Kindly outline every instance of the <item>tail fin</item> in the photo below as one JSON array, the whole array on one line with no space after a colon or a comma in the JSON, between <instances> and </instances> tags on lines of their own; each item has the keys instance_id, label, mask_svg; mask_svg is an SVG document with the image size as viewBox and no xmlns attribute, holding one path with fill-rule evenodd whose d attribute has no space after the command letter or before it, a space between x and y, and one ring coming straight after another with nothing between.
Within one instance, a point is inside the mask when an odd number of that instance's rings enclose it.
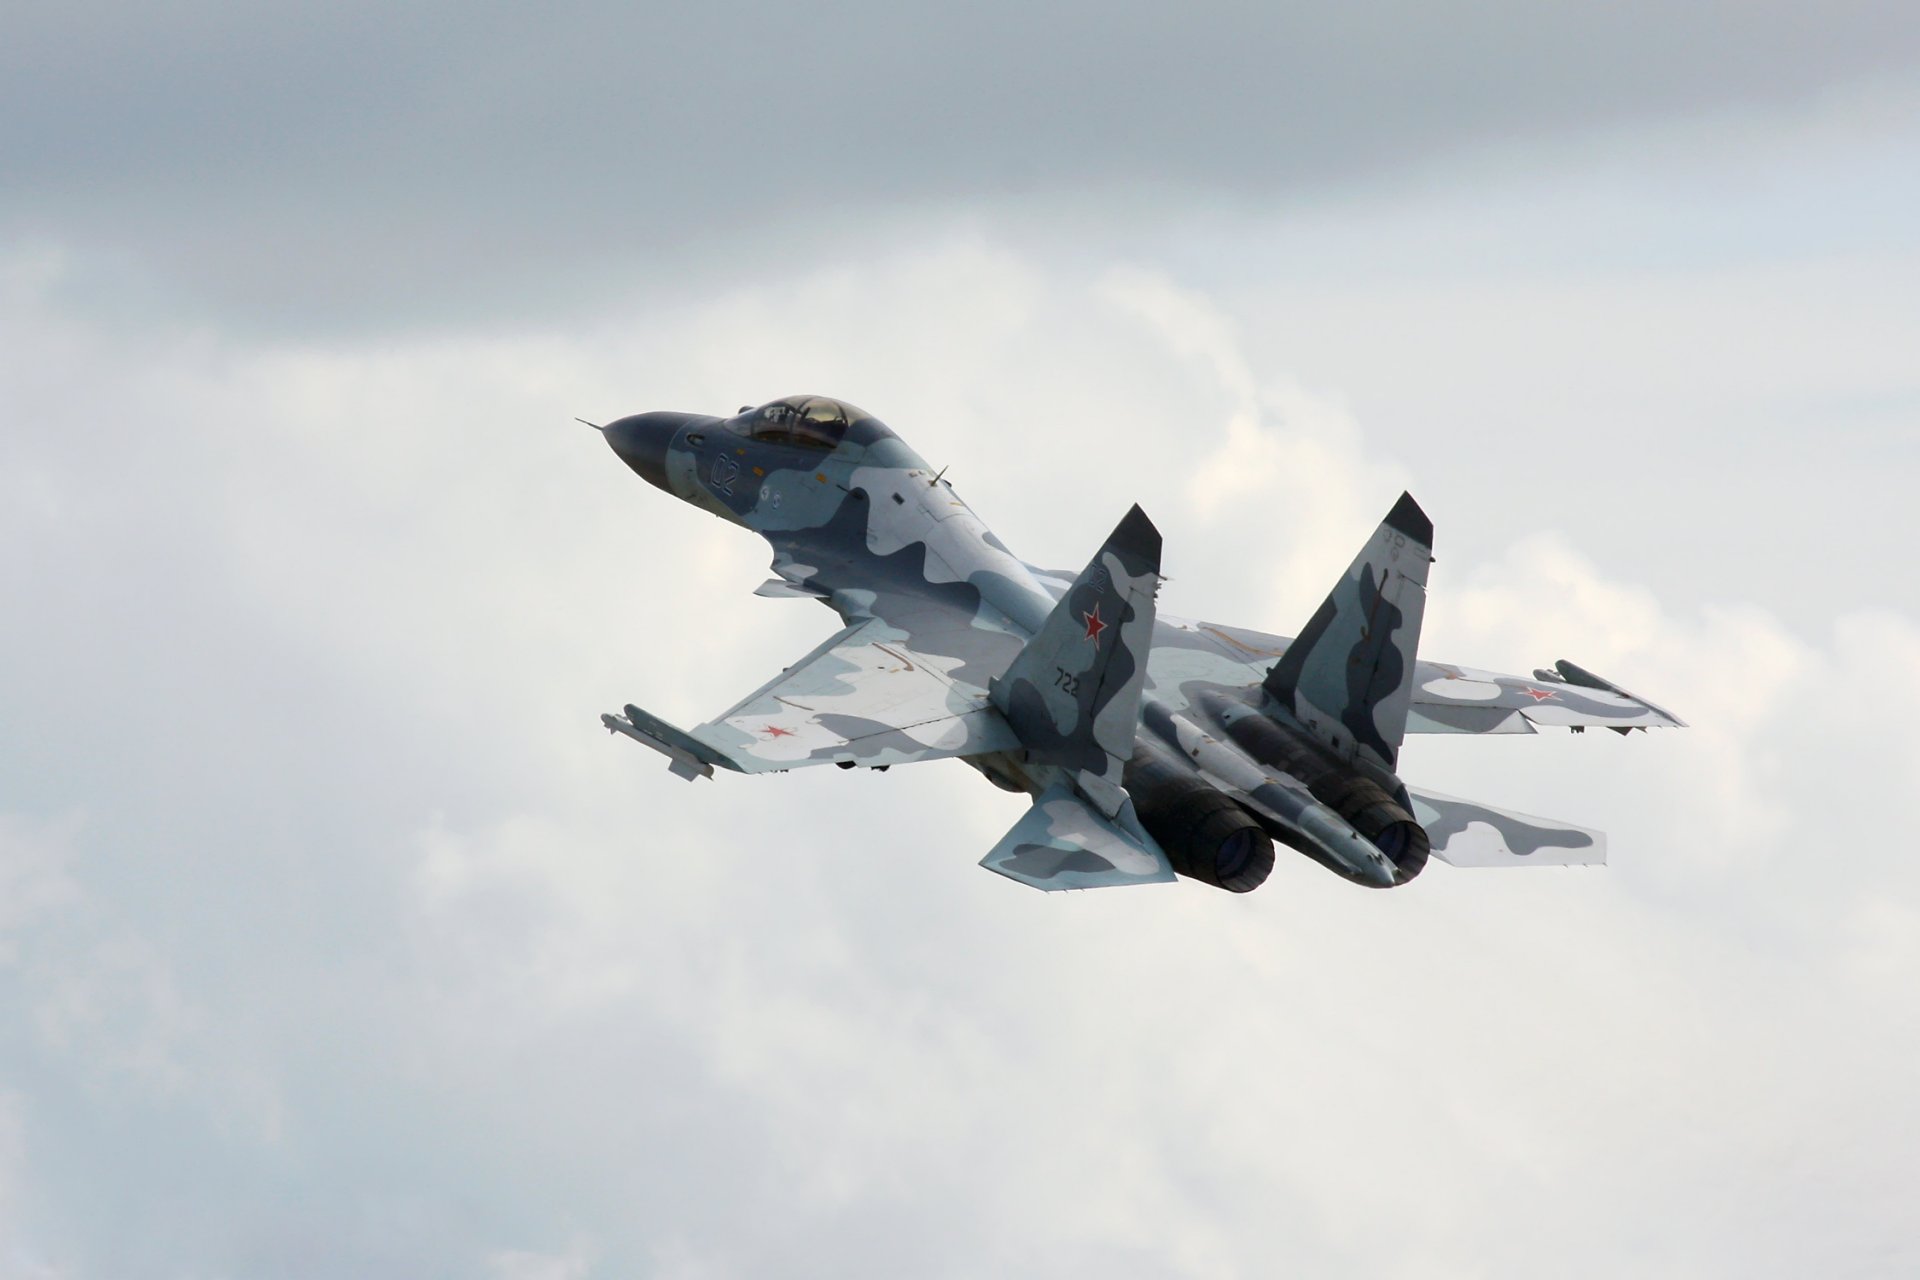
<instances>
[{"instance_id":1,"label":"tail fin","mask_svg":"<svg viewBox=\"0 0 1920 1280\"><path fill-rule=\"evenodd\" d=\"M1120 776L1133 750L1153 631L1162 539L1138 505L1130 510L991 691L992 702L1004 713L1033 760L1070 769L1087 797L1110 818L1126 803Z\"/></svg>"},{"instance_id":2,"label":"tail fin","mask_svg":"<svg viewBox=\"0 0 1920 1280\"><path fill-rule=\"evenodd\" d=\"M1364 755L1388 770L1394 769L1406 726L1434 532L1431 522L1411 496L1404 492L1342 579L1266 677L1264 689L1316 736L1346 758Z\"/></svg>"}]
</instances>

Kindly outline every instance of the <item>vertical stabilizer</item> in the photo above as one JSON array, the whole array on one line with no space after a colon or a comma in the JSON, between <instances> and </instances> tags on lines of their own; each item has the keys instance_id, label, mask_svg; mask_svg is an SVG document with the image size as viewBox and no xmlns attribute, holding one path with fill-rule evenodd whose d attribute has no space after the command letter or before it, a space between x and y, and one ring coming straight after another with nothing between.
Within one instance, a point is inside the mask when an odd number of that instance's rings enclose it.
<instances>
[{"instance_id":1,"label":"vertical stabilizer","mask_svg":"<svg viewBox=\"0 0 1920 1280\"><path fill-rule=\"evenodd\" d=\"M1263 687L1313 734L1344 758L1365 757L1391 772L1406 728L1433 538L1433 524L1410 495L1404 492L1335 588L1267 676Z\"/></svg>"},{"instance_id":2,"label":"vertical stabilizer","mask_svg":"<svg viewBox=\"0 0 1920 1280\"><path fill-rule=\"evenodd\" d=\"M1036 634L992 688L992 701L1005 715L1033 761L1069 769L1080 788L1106 816L1113 817L1126 802L1120 776L1132 755L1152 638L1162 542L1160 534L1138 506L1134 506L1056 605Z\"/></svg>"}]
</instances>

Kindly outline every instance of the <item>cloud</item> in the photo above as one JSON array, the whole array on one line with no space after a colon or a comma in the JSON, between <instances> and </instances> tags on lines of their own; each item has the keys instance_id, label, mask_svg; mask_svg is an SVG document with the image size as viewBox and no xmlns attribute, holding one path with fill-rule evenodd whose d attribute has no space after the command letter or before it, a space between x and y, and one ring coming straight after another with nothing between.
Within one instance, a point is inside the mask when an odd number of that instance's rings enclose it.
<instances>
[{"instance_id":1,"label":"cloud","mask_svg":"<svg viewBox=\"0 0 1920 1280\"><path fill-rule=\"evenodd\" d=\"M1178 14L1067 3L978 5L945 13L848 2L797 16L759 3L680 8L568 5L533 17L510 6L329 7L201 5L159 17L82 4L28 13L14 26L0 77L10 239L65 246L87 270L75 287L105 310L166 316L184 307L234 326L302 331L470 321L477 313L576 314L614 301L604 281L646 282L661 305L718 268L752 273L822 243L852 251L916 212L1065 204L1076 226L1122 224L1196 199L1266 208L1389 176L1419 182L1465 155L1514 150L1525 169L1590 149L1608 131L1672 118L1761 123L1909 77L1920 49L1915 21L1880 4L1744 4L1737 14L1703 4L1552 10L1501 3L1447 11L1391 0L1357 8L1189 6ZM1728 133L1716 132L1693 156L1724 152Z\"/></svg>"},{"instance_id":2,"label":"cloud","mask_svg":"<svg viewBox=\"0 0 1920 1280\"><path fill-rule=\"evenodd\" d=\"M1157 337L1181 370L1179 405L1168 405L1168 415L1196 415L1199 428L1211 412L1225 416L1206 453L1191 449L1195 461L1182 490L1186 508L1211 534L1257 550L1254 566L1227 559L1201 568L1209 595L1269 588L1273 598L1253 606L1269 616L1307 617L1346 566L1355 547L1391 505L1398 469L1367 457L1351 412L1335 397L1313 393L1289 377L1257 374L1239 327L1215 301L1156 272L1136 268L1111 271L1099 283L1100 292L1117 313ZM1196 384L1210 393L1196 403L1192 393Z\"/></svg>"},{"instance_id":3,"label":"cloud","mask_svg":"<svg viewBox=\"0 0 1920 1280\"><path fill-rule=\"evenodd\" d=\"M503 1251L489 1258L489 1270L496 1280L582 1280L591 1273L591 1255L576 1248L562 1255L546 1255L521 1251Z\"/></svg>"},{"instance_id":4,"label":"cloud","mask_svg":"<svg viewBox=\"0 0 1920 1280\"><path fill-rule=\"evenodd\" d=\"M1020 809L959 766L684 784L593 719L629 697L685 724L723 706L832 628L822 609L750 598L765 548L645 488L569 418L657 407L712 409L795 390L843 391L896 424L1015 547L1046 562L1076 563L1129 500L1141 499L1170 535L1169 609L1288 630L1405 482L1337 396L1303 389L1218 300L1155 271L1044 263L991 238L961 235L919 250L852 256L574 332L299 342L97 328L24 269L5 305L19 345L1 387L0 588L30 622L0 634L4 705L0 931L12 1004L70 1012L16 1023L0 1060L23 1151L6 1220L20 1251L75 1276L297 1270L314 1274L735 1275L808 1268L840 1274L1466 1274L1900 1270L1915 1020L1906 990L1917 883L1885 813L1916 781L1898 672L1920 643L1910 615L1853 610L1809 640L1762 606L1670 599L1552 532L1437 567L1431 647L1443 657L1523 668L1566 652L1694 720L1685 733L1415 744L1408 773L1442 789L1608 827L1615 861L1604 873L1431 873L1395 894L1363 893L1296 859L1245 900L1199 888L1043 897L971 866Z\"/></svg>"}]
</instances>

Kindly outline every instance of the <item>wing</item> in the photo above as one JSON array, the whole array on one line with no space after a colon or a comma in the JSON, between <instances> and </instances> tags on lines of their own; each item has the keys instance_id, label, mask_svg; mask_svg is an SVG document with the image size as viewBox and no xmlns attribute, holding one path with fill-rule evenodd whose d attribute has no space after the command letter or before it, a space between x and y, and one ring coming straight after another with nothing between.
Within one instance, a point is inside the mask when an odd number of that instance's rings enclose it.
<instances>
[{"instance_id":1,"label":"wing","mask_svg":"<svg viewBox=\"0 0 1920 1280\"><path fill-rule=\"evenodd\" d=\"M1608 727L1624 733L1636 728L1681 727L1686 723L1665 709L1567 661L1558 661L1554 670L1538 669L1530 679L1421 659L1415 666L1406 733L1526 734L1541 726L1573 728ZM1258 686L1293 641L1266 633L1161 615L1150 668L1153 689L1164 698L1169 685L1241 691Z\"/></svg>"},{"instance_id":2,"label":"wing","mask_svg":"<svg viewBox=\"0 0 1920 1280\"><path fill-rule=\"evenodd\" d=\"M625 720L604 715L603 723L667 754L683 776L711 775L710 764L756 774L827 763L873 767L1012 749L1019 745L1009 725L988 703L986 690L955 674L960 662L915 648L908 639L879 619L869 619L844 629L776 678L712 720L686 733L631 707Z\"/></svg>"},{"instance_id":3,"label":"wing","mask_svg":"<svg viewBox=\"0 0 1920 1280\"><path fill-rule=\"evenodd\" d=\"M1449 733L1531 733L1537 725L1582 729L1592 726L1611 728L1623 733L1635 728L1684 727L1684 722L1666 710L1562 659L1553 671L1538 668L1530 679L1429 662L1419 663L1408 732Z\"/></svg>"}]
</instances>

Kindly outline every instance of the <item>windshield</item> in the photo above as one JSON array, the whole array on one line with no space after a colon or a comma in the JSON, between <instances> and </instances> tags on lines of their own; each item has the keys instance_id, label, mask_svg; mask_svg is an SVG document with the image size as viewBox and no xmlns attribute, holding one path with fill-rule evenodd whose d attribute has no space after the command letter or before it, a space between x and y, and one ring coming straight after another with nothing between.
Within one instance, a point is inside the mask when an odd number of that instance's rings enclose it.
<instances>
[{"instance_id":1,"label":"windshield","mask_svg":"<svg viewBox=\"0 0 1920 1280\"><path fill-rule=\"evenodd\" d=\"M815 449L832 449L840 445L850 423L869 417L863 410L828 397L814 396L793 396L771 402L742 416L738 423L753 439Z\"/></svg>"}]
</instances>

